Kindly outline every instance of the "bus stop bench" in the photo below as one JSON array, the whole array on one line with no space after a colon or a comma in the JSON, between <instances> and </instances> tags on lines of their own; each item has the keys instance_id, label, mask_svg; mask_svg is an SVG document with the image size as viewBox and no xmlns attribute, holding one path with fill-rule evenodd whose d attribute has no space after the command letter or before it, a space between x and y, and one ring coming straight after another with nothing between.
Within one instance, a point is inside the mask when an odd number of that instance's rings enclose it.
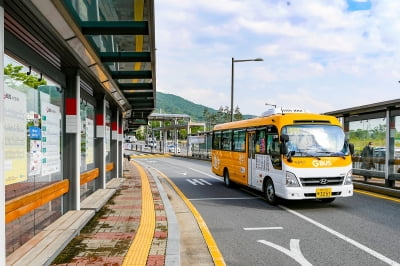
<instances>
[{"instance_id":1,"label":"bus stop bench","mask_svg":"<svg viewBox=\"0 0 400 266\"><path fill-rule=\"evenodd\" d=\"M84 200L81 203L81 209L84 210L93 210L97 212L103 207L116 192L116 189L98 189Z\"/></svg>"},{"instance_id":2,"label":"bus stop bench","mask_svg":"<svg viewBox=\"0 0 400 266\"><path fill-rule=\"evenodd\" d=\"M106 185L108 189L119 189L122 183L124 182L125 178L115 178L111 179Z\"/></svg>"},{"instance_id":3,"label":"bus stop bench","mask_svg":"<svg viewBox=\"0 0 400 266\"><path fill-rule=\"evenodd\" d=\"M79 234L81 230L91 219L95 214L95 210L75 210L73 211L69 211L63 215L54 222L48 226L42 231L36 235L15 251L6 258L6 265L50 265L52 262L71 241L75 237Z\"/></svg>"}]
</instances>

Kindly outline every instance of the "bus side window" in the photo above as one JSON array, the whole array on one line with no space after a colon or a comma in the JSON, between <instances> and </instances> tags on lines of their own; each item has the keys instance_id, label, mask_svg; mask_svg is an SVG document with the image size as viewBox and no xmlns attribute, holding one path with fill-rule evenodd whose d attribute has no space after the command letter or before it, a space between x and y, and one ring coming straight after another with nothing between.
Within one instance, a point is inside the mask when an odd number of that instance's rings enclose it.
<instances>
[{"instance_id":1,"label":"bus side window","mask_svg":"<svg viewBox=\"0 0 400 266\"><path fill-rule=\"evenodd\" d=\"M274 168L279 169L283 168L282 167L281 157L280 155L279 142L278 135L276 134L268 134L267 137L267 148L268 146L267 152L270 156L271 161Z\"/></svg>"},{"instance_id":2,"label":"bus side window","mask_svg":"<svg viewBox=\"0 0 400 266\"><path fill-rule=\"evenodd\" d=\"M266 145L265 132L265 128L262 129L258 129L256 132L255 147L256 154L257 153L265 154L266 152Z\"/></svg>"},{"instance_id":3,"label":"bus side window","mask_svg":"<svg viewBox=\"0 0 400 266\"><path fill-rule=\"evenodd\" d=\"M278 145L279 143L275 140L274 135L267 134L267 154L276 154L277 151L279 154L279 149Z\"/></svg>"},{"instance_id":4,"label":"bus side window","mask_svg":"<svg viewBox=\"0 0 400 266\"><path fill-rule=\"evenodd\" d=\"M241 152L245 151L245 138L246 140L245 130L234 130L233 133L233 137L232 150L237 151L241 151Z\"/></svg>"},{"instance_id":5,"label":"bus side window","mask_svg":"<svg viewBox=\"0 0 400 266\"><path fill-rule=\"evenodd\" d=\"M215 150L219 150L221 147L221 132L214 132L212 142L212 148Z\"/></svg>"},{"instance_id":6,"label":"bus side window","mask_svg":"<svg viewBox=\"0 0 400 266\"><path fill-rule=\"evenodd\" d=\"M222 132L222 150L230 151L232 148L232 132L231 130L227 130Z\"/></svg>"}]
</instances>

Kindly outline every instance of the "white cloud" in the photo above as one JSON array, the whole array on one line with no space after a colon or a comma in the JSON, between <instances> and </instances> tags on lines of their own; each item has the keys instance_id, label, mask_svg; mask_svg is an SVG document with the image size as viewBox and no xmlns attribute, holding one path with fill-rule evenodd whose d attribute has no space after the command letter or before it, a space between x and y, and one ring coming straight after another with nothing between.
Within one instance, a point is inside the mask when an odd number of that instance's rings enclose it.
<instances>
[{"instance_id":1,"label":"white cloud","mask_svg":"<svg viewBox=\"0 0 400 266\"><path fill-rule=\"evenodd\" d=\"M349 12L345 0L320 1L298 0L294 1L236 0L200 1L157 0L155 3L156 15L157 90L169 93L173 93L197 103L216 108L220 106L230 106L231 58L242 59L262 57L265 62L250 62L235 64L235 107L238 103L243 113L258 114L266 109L265 102L271 101L278 105L295 105L301 98L301 106L316 112L323 112L397 98L400 76L400 17L397 12L400 8L400 1L384 0L371 0L371 10Z\"/></svg>"}]
</instances>

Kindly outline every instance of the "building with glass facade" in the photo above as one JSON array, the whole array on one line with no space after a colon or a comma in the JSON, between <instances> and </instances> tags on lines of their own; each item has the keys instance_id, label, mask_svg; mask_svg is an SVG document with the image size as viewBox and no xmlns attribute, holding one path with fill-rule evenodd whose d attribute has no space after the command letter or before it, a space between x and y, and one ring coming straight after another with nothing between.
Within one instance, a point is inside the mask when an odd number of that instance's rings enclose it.
<instances>
[{"instance_id":1,"label":"building with glass facade","mask_svg":"<svg viewBox=\"0 0 400 266\"><path fill-rule=\"evenodd\" d=\"M4 70L1 76L0 133L2 141L0 145L1 201L1 239L0 264L5 266L5 259L29 240L70 210L79 210L83 201L97 190L104 189L110 180L122 176L122 144L124 131L145 124L155 105L154 9L152 0L108 0L102 1L80 0L55 1L47 0L1 0L0 5L1 50L2 59L0 65Z\"/></svg>"}]
</instances>

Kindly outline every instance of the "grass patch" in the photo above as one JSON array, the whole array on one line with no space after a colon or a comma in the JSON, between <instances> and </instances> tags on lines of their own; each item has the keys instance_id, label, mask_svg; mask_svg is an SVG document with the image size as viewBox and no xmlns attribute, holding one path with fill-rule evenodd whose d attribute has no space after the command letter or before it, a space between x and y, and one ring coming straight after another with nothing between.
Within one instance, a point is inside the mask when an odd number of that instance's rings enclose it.
<instances>
[{"instance_id":1,"label":"grass patch","mask_svg":"<svg viewBox=\"0 0 400 266\"><path fill-rule=\"evenodd\" d=\"M80 236L75 237L53 261L52 264L61 264L68 263L82 251L86 249L86 244L81 243L84 239L84 237L80 235Z\"/></svg>"},{"instance_id":2,"label":"grass patch","mask_svg":"<svg viewBox=\"0 0 400 266\"><path fill-rule=\"evenodd\" d=\"M82 230L81 233L83 234L87 234L93 232L99 224L98 219L110 213L110 209L106 206L104 206L100 211L95 214L95 215L89 222Z\"/></svg>"}]
</instances>

